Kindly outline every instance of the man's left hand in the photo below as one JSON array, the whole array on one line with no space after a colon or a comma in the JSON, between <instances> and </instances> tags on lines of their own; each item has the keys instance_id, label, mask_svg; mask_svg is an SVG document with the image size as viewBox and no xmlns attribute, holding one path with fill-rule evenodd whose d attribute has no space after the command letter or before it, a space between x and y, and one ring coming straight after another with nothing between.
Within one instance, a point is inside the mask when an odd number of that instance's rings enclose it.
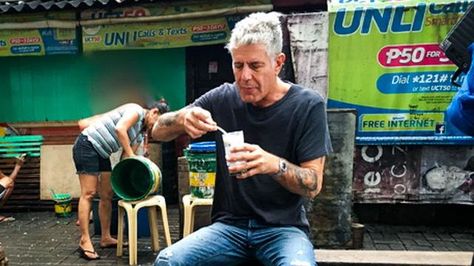
<instances>
[{"instance_id":1,"label":"man's left hand","mask_svg":"<svg viewBox=\"0 0 474 266\"><path fill-rule=\"evenodd\" d=\"M249 144L246 143L242 145L236 146L231 148L231 153L226 159L229 163L240 162L236 164L229 167L229 173L233 174L237 174L237 179L243 179L259 174L274 174L278 172L279 157L267 152L257 145Z\"/></svg>"}]
</instances>

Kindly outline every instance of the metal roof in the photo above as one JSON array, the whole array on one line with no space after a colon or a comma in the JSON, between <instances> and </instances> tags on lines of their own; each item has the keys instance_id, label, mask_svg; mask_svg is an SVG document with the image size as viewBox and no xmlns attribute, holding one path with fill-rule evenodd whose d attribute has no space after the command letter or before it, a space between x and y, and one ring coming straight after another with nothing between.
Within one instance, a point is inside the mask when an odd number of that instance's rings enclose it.
<instances>
[{"instance_id":1,"label":"metal roof","mask_svg":"<svg viewBox=\"0 0 474 266\"><path fill-rule=\"evenodd\" d=\"M126 4L136 4L137 2L144 3L168 1L172 3L174 0L0 0L0 13L20 13L34 11L42 11L55 10L85 8L95 7L98 8L105 6L109 6L113 7L122 6ZM271 0L274 6L283 8L303 6L312 5L324 5L327 0Z\"/></svg>"},{"instance_id":2,"label":"metal roof","mask_svg":"<svg viewBox=\"0 0 474 266\"><path fill-rule=\"evenodd\" d=\"M43 0L30 0L16 1L0 0L0 13L14 12L37 11L57 10L66 9L72 9L86 7L98 6L102 6L110 4L119 4L126 1L128 2L132 2L134 1L120 0L51 0L47 1ZM133 2L137 2L140 0L136 0Z\"/></svg>"}]
</instances>

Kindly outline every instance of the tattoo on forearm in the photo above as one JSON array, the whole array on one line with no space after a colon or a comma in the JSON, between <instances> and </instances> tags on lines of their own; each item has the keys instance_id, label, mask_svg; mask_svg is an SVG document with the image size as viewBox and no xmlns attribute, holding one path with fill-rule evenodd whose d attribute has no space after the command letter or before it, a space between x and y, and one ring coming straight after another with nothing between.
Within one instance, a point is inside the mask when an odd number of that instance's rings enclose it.
<instances>
[{"instance_id":1,"label":"tattoo on forearm","mask_svg":"<svg viewBox=\"0 0 474 266\"><path fill-rule=\"evenodd\" d=\"M176 112L172 112L174 113L168 113L161 116L160 115L159 124L162 126L171 126L175 124L177 120L178 117L178 113Z\"/></svg>"},{"instance_id":2,"label":"tattoo on forearm","mask_svg":"<svg viewBox=\"0 0 474 266\"><path fill-rule=\"evenodd\" d=\"M311 198L311 193L318 190L318 175L316 171L312 169L302 168L295 165L290 164L288 167L288 171L286 175L282 176L276 177L276 181L293 190L298 193L302 193L307 197Z\"/></svg>"},{"instance_id":3,"label":"tattoo on forearm","mask_svg":"<svg viewBox=\"0 0 474 266\"><path fill-rule=\"evenodd\" d=\"M317 180L317 174L314 170L310 169L307 169L295 166L292 166L291 172L293 177L295 178L299 186L299 188L303 190L308 197L312 193L310 192L316 191L318 187Z\"/></svg>"},{"instance_id":4,"label":"tattoo on forearm","mask_svg":"<svg viewBox=\"0 0 474 266\"><path fill-rule=\"evenodd\" d=\"M296 178L297 178L301 187L301 188L306 189L313 191L317 189L316 174L313 170L309 169L298 169L297 172Z\"/></svg>"}]
</instances>

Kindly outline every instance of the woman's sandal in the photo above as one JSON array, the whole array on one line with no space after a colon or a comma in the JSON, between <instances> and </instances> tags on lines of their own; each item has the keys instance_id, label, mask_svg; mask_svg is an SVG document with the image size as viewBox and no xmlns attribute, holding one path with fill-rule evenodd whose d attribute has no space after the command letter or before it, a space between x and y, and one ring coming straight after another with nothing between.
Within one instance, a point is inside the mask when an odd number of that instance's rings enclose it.
<instances>
[{"instance_id":1,"label":"woman's sandal","mask_svg":"<svg viewBox=\"0 0 474 266\"><path fill-rule=\"evenodd\" d=\"M83 249L82 247L78 247L77 252L78 252L80 257L85 259L88 260L96 260L100 259L100 257L95 251L87 250ZM96 256L94 257L90 257L86 254L92 254Z\"/></svg>"}]
</instances>

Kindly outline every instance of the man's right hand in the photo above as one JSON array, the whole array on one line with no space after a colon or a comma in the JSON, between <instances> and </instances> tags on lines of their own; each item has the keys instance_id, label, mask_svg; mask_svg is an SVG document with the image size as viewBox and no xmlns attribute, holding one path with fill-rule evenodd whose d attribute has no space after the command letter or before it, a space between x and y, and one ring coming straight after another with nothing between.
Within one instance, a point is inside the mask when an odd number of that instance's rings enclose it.
<instances>
[{"instance_id":1,"label":"man's right hand","mask_svg":"<svg viewBox=\"0 0 474 266\"><path fill-rule=\"evenodd\" d=\"M26 159L27 155L28 154L24 153L20 155L21 156L16 157L16 165L22 166L24 163Z\"/></svg>"},{"instance_id":2,"label":"man's right hand","mask_svg":"<svg viewBox=\"0 0 474 266\"><path fill-rule=\"evenodd\" d=\"M208 132L217 130L217 126L216 122L212 118L210 112L199 107L193 107L189 108L184 116L184 122L183 122L186 133L194 139L200 137Z\"/></svg>"}]
</instances>

